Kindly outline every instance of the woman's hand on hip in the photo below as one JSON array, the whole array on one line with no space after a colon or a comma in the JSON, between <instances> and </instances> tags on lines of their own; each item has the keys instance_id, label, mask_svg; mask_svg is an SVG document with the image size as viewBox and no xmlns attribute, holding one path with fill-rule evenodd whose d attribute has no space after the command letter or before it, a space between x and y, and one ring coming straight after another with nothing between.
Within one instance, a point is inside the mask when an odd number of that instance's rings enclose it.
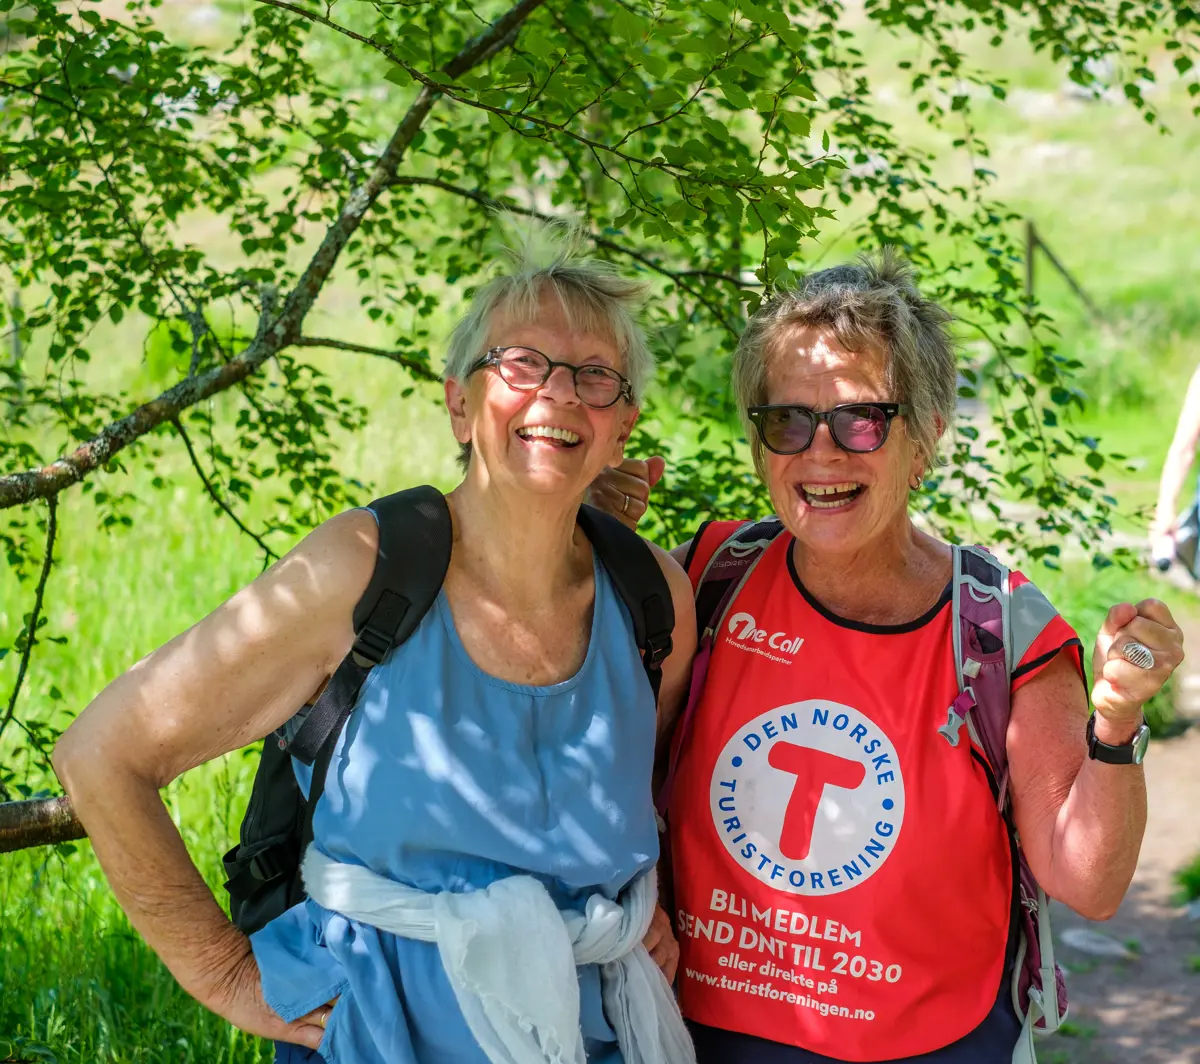
<instances>
[{"instance_id":1,"label":"woman's hand on hip","mask_svg":"<svg viewBox=\"0 0 1200 1064\"><path fill-rule=\"evenodd\" d=\"M656 905L655 912L649 928L643 940L643 944L669 983L674 983L680 952L678 943L673 933L669 916L660 905Z\"/></svg>"},{"instance_id":2,"label":"woman's hand on hip","mask_svg":"<svg viewBox=\"0 0 1200 1064\"><path fill-rule=\"evenodd\" d=\"M636 530L637 524L647 511L651 490L661 478L665 469L665 460L657 455L644 461L626 458L618 467L607 467L592 483L589 489L587 500L590 504L616 517L629 527Z\"/></svg>"},{"instance_id":3,"label":"woman's hand on hip","mask_svg":"<svg viewBox=\"0 0 1200 1064\"><path fill-rule=\"evenodd\" d=\"M1134 730L1141 719L1142 706L1159 691L1183 658L1183 635L1166 605L1157 599L1146 599L1135 605L1121 603L1112 607L1097 637L1092 663L1094 684L1091 699L1098 715L1114 727ZM1140 644L1153 656L1153 664L1145 669L1126 657L1128 644ZM1131 651L1136 659L1140 652Z\"/></svg>"},{"instance_id":4,"label":"woman's hand on hip","mask_svg":"<svg viewBox=\"0 0 1200 1064\"><path fill-rule=\"evenodd\" d=\"M262 991L261 974L247 940L245 951L225 973L215 974L208 986L193 991L195 997L203 1004L242 1031L264 1038L301 1045L316 1050L322 1041L333 1002L329 1002L300 1019L290 1022L284 1021L265 1001Z\"/></svg>"}]
</instances>

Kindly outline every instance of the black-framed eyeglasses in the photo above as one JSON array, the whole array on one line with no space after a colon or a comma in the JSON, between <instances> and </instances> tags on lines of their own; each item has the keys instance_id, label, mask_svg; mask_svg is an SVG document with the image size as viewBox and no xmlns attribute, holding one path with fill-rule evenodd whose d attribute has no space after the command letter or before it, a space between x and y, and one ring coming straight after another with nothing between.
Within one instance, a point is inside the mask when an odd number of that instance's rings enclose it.
<instances>
[{"instance_id":1,"label":"black-framed eyeglasses","mask_svg":"<svg viewBox=\"0 0 1200 1064\"><path fill-rule=\"evenodd\" d=\"M840 405L828 411L818 411L803 405L765 405L750 407L747 413L765 447L781 456L802 453L812 444L818 425L826 422L835 445L850 453L869 453L879 449L887 440L892 419L908 413L910 407L900 403L868 402Z\"/></svg>"},{"instance_id":2,"label":"black-framed eyeglasses","mask_svg":"<svg viewBox=\"0 0 1200 1064\"><path fill-rule=\"evenodd\" d=\"M551 359L536 349L519 346L492 347L467 373L467 377L481 369L494 366L505 383L515 390L534 390L543 386L556 367L564 367L571 373L576 395L585 405L597 409L610 407L622 398L633 402L633 390L629 380L612 368L595 364L576 365Z\"/></svg>"}]
</instances>

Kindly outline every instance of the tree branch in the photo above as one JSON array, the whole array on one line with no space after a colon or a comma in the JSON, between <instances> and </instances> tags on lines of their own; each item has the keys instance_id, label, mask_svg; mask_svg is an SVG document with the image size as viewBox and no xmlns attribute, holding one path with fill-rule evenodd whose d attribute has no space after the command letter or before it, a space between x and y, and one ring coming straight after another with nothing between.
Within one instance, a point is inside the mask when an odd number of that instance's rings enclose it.
<instances>
[{"instance_id":1,"label":"tree branch","mask_svg":"<svg viewBox=\"0 0 1200 1064\"><path fill-rule=\"evenodd\" d=\"M528 136L515 126L524 121L547 133L557 133L580 144L611 155L645 169L658 170L673 177L690 174L688 167L657 159L646 159L632 156L613 146L572 131L567 125L470 98L455 91L453 87L425 73L403 59L384 43L374 38L369 38L316 13L284 0L257 0L262 3L293 13L334 30L375 50L404 71L426 91L445 96L462 105L498 115L517 135ZM453 79L470 68L456 69L457 60L444 67L442 72ZM545 0L526 0L524 5L532 10ZM488 56L497 49L498 45L487 51Z\"/></svg>"},{"instance_id":2,"label":"tree branch","mask_svg":"<svg viewBox=\"0 0 1200 1064\"><path fill-rule=\"evenodd\" d=\"M94 438L43 468L0 476L0 510L57 494L109 462L118 452L164 423L177 420L182 411L246 379L275 354L298 339L303 322L349 240L384 188L391 182L406 151L442 91L428 78L363 185L352 190L307 267L286 299L277 318L270 320L265 306L257 336L239 355L199 376L187 378L123 418L104 427ZM523 22L545 0L522 0L472 40L443 68L451 78L461 75L508 44ZM272 0L272 5L288 7L310 18L312 13Z\"/></svg>"},{"instance_id":3,"label":"tree branch","mask_svg":"<svg viewBox=\"0 0 1200 1064\"><path fill-rule=\"evenodd\" d=\"M48 500L49 511L45 555L41 571L35 592L34 602L25 636L25 644L23 649L17 677L3 718L0 722L0 736L14 717L17 702L28 668L37 632L44 599L44 595L53 562L53 552L57 531L57 499L52 495Z\"/></svg>"},{"instance_id":4,"label":"tree branch","mask_svg":"<svg viewBox=\"0 0 1200 1064\"><path fill-rule=\"evenodd\" d=\"M261 537L246 526L232 509L221 497L204 471L194 450L189 437L179 419L175 419L172 423L184 444L194 469L210 497L219 508L224 511L241 531L255 542L264 553L264 568L279 556Z\"/></svg>"},{"instance_id":5,"label":"tree branch","mask_svg":"<svg viewBox=\"0 0 1200 1064\"><path fill-rule=\"evenodd\" d=\"M37 846L54 844L86 837L86 832L75 814L69 797L62 796L53 798L41 798L24 801L0 803L0 854Z\"/></svg>"},{"instance_id":6,"label":"tree branch","mask_svg":"<svg viewBox=\"0 0 1200 1064\"><path fill-rule=\"evenodd\" d=\"M709 271L673 271L643 253L615 242L598 234L589 231L585 234L597 246L632 259L667 278L702 303L735 338L740 332L704 293L683 279L692 276L702 276L721 280L741 287L745 285L740 278ZM411 186L424 186L436 188L472 201L490 210L500 209L545 221L555 221L552 217L532 209L496 200L480 192L459 187L439 179L402 175L394 178L391 183L392 187Z\"/></svg>"},{"instance_id":7,"label":"tree branch","mask_svg":"<svg viewBox=\"0 0 1200 1064\"><path fill-rule=\"evenodd\" d=\"M334 339L310 337L305 336L294 341L295 346L326 348L372 355L395 362L423 381L440 383L441 377L423 364L400 351L383 349Z\"/></svg>"}]
</instances>

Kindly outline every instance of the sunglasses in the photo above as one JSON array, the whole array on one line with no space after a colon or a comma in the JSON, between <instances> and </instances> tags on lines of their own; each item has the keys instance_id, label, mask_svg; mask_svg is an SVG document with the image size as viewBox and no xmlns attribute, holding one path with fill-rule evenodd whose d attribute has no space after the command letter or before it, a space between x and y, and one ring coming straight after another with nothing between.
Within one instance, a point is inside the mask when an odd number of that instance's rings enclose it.
<instances>
[{"instance_id":1,"label":"sunglasses","mask_svg":"<svg viewBox=\"0 0 1200 1064\"><path fill-rule=\"evenodd\" d=\"M564 367L571 373L576 396L586 405L595 409L606 409L622 398L633 402L632 384L617 371L602 365L589 364L580 366L553 360L538 350L521 346L493 347L468 370L467 377L483 368L494 367L507 385L516 390L536 390L544 385L555 368Z\"/></svg>"},{"instance_id":2,"label":"sunglasses","mask_svg":"<svg viewBox=\"0 0 1200 1064\"><path fill-rule=\"evenodd\" d=\"M840 448L851 453L868 453L878 450L886 442L892 419L909 411L908 405L896 403L868 402L841 405L827 411L817 411L802 405L764 405L751 407L746 411L764 446L775 454L790 455L804 452L812 443L819 425L822 421L827 425L834 443Z\"/></svg>"}]
</instances>

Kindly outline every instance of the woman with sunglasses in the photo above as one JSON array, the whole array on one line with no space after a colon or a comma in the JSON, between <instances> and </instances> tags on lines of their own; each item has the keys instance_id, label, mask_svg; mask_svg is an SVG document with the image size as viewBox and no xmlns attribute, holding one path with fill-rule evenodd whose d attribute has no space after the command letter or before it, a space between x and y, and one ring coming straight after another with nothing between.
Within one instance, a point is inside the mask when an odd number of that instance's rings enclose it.
<instances>
[{"instance_id":1,"label":"woman with sunglasses","mask_svg":"<svg viewBox=\"0 0 1200 1064\"><path fill-rule=\"evenodd\" d=\"M711 657L680 751L668 803L681 1000L702 1064L800 1064L902 1060L962 1064L1009 1064L1026 1044L1010 984L1016 958L1015 839L1044 891L1092 919L1111 917L1131 882L1145 821L1143 705L1181 660L1181 635L1164 604L1152 600L1111 609L1093 657L1095 719L1089 724L1080 639L1023 575L1011 573L1011 720L1006 740L1015 835L998 811L999 790L980 748L947 728L947 709L959 695L951 627L952 549L913 523L908 507L955 412L956 368L947 312L918 293L906 262L889 252L814 274L764 302L749 322L735 356L733 384L755 460L784 530L765 547L713 629ZM655 461L608 472L593 489L592 499L636 519L662 466ZM720 552L740 522L708 522L677 553L696 585Z\"/></svg>"},{"instance_id":2,"label":"woman with sunglasses","mask_svg":"<svg viewBox=\"0 0 1200 1064\"><path fill-rule=\"evenodd\" d=\"M185 770L271 734L320 689L355 641L351 615L374 570L379 534L371 510L353 510L327 521L248 588L110 685L65 733L54 759L121 905L187 991L241 1029L276 1040L277 1061L340 1064L538 1064L687 1064L695 1058L669 987L653 961L672 976L675 945L653 898L658 836L650 786L658 717L628 612L577 519L586 487L606 464L619 462L653 363L633 313L641 288L578 252L578 242L535 231L513 269L480 289L451 338L444 395L465 474L448 497L454 547L441 593L412 636L371 671L333 754L303 868L309 897L247 938L230 923L193 864L157 792ZM675 604L674 650L663 664L659 706L673 706L683 694L695 641L688 580L676 562L656 552Z\"/></svg>"}]
</instances>

